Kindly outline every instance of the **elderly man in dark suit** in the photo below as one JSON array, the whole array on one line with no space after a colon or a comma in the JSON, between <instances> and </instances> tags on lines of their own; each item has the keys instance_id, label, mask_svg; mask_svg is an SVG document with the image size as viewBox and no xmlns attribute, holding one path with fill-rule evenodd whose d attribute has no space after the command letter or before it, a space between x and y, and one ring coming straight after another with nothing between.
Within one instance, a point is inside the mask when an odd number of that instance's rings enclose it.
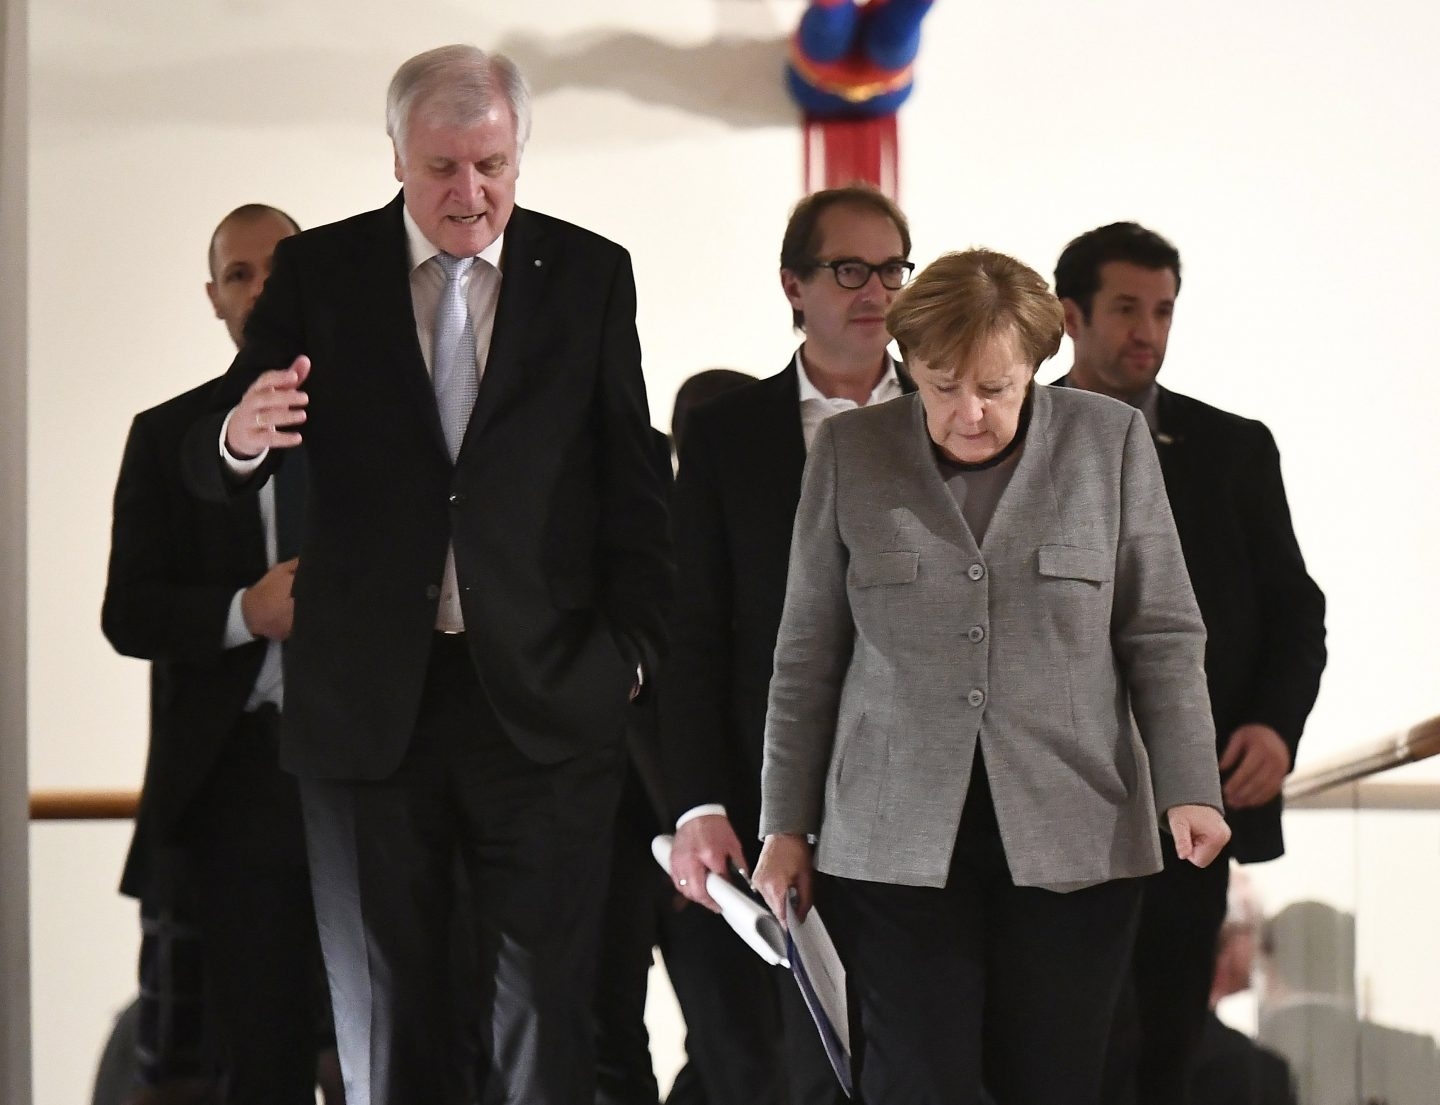
<instances>
[{"instance_id":1,"label":"elderly man in dark suit","mask_svg":"<svg viewBox=\"0 0 1440 1105\"><path fill-rule=\"evenodd\" d=\"M758 828L763 727L774 650L783 606L790 542L807 450L822 421L837 411L883 402L911 388L886 351L885 311L909 274L910 233L904 216L889 199L866 187L820 191L797 204L781 243L780 282L805 341L782 372L697 408L689 417L673 501L678 577L673 657L660 688L663 764L677 822L671 874L680 893L714 909L703 883L707 871L726 874L728 863L749 872L759 852ZM712 1103L825 1103L842 1097L789 973L766 967L715 917L711 926L688 929L694 941L675 940L666 961L689 1026L689 1053Z\"/></svg>"},{"instance_id":2,"label":"elderly man in dark suit","mask_svg":"<svg viewBox=\"0 0 1440 1105\"><path fill-rule=\"evenodd\" d=\"M1115 223L1089 232L1069 243L1056 266L1056 285L1075 352L1074 365L1060 383L1108 395L1140 409L1154 438L1189 574L1207 632L1205 660L1226 809L1233 836L1228 854L1242 862L1268 861L1282 854L1281 790L1315 699L1326 657L1323 595L1307 572L1292 526L1275 441L1264 425L1161 388L1155 380L1162 365L1180 283L1180 255L1166 239L1134 223ZM1116 1020L1105 1101L1186 1103L1188 1070L1205 1021L1215 943L1225 913L1228 866L1224 861L1202 870L1178 861L1167 839L1164 870L1147 884L1133 966L1133 993Z\"/></svg>"},{"instance_id":3,"label":"elderly man in dark suit","mask_svg":"<svg viewBox=\"0 0 1440 1105\"><path fill-rule=\"evenodd\" d=\"M211 498L240 493L304 439L312 478L298 575L281 762L300 777L313 882L349 1103L404 1105L450 1101L455 992L480 980L451 977L449 948L457 854L470 886L479 974L497 981L486 1084L475 1091L543 1105L589 1101L594 1072L591 1012L595 951L629 705L658 663L669 583L663 479L655 464L635 320L635 289L628 253L597 235L514 204L515 183L529 127L528 90L513 64L469 46L445 46L406 61L391 80L386 113L402 194L386 206L287 241L247 329L247 342L190 441L193 485Z\"/></svg>"},{"instance_id":4,"label":"elderly man in dark suit","mask_svg":"<svg viewBox=\"0 0 1440 1105\"><path fill-rule=\"evenodd\" d=\"M112 545L102 615L102 629L119 652L151 661L151 741L137 822L121 890L142 900L139 1082L155 1091L203 1090L218 1072L225 1102L297 1105L313 1102L318 1027L328 1020L309 886L297 787L278 762L278 725L283 696L280 650L291 628L291 598L304 470L298 463L242 501L221 505L198 502L182 486L181 445L189 426L206 410L213 381L135 416L115 493ZM228 214L211 237L207 294L236 344L268 275L276 244L300 231L292 218L275 208L251 203Z\"/></svg>"}]
</instances>

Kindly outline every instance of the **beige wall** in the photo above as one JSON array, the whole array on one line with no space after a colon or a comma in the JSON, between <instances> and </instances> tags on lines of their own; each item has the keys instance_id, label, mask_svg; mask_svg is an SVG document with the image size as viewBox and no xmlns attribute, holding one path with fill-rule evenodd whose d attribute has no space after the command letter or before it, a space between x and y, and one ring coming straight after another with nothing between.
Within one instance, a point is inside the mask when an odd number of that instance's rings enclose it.
<instances>
[{"instance_id":1,"label":"beige wall","mask_svg":"<svg viewBox=\"0 0 1440 1105\"><path fill-rule=\"evenodd\" d=\"M35 785L133 786L144 762L144 665L112 655L98 631L111 487L130 415L224 368L229 344L203 299L204 244L216 217L241 201L271 201L311 225L386 202L395 189L382 122L383 87L395 64L414 51L457 38L509 50L528 68L537 87L535 130L520 182L520 201L601 230L633 250L654 419L664 426L675 387L691 371L722 364L764 374L780 369L794 343L774 272L780 228L801 184L798 131L777 79L783 39L801 8L794 0L413 2L400 23L393 3L253 0L33 0L31 7L29 542L31 777ZM1428 488L1440 463L1440 377L1426 361L1429 319L1439 298L1440 172L1428 109L1440 91L1440 14L1420 0L1180 5L1122 0L983 4L937 3L926 31L920 84L903 117L902 198L914 221L918 261L977 242L1011 251L1046 271L1069 236L1107 220L1135 217L1172 236L1186 257L1186 280L1164 378L1175 387L1269 422L1281 443L1298 533L1331 605L1332 661L1303 755L1313 758L1440 711L1434 680L1440 589L1432 584L1440 501ZM76 1101L109 1012L127 996L135 941L130 907L114 898L123 827L41 828L33 841L38 1102Z\"/></svg>"}]
</instances>

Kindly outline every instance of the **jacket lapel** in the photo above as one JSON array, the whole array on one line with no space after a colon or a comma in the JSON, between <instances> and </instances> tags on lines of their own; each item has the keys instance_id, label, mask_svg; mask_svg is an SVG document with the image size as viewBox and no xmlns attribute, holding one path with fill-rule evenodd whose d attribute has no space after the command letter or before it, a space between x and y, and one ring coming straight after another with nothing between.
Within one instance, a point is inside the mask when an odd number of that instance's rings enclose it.
<instances>
[{"instance_id":1,"label":"jacket lapel","mask_svg":"<svg viewBox=\"0 0 1440 1105\"><path fill-rule=\"evenodd\" d=\"M741 542L749 548L771 550L766 559L776 578L771 581L783 593L790 536L799 499L806 456L798 401L798 378L792 364L783 371L742 388L744 403L730 410L732 431L714 445L721 465L718 475L725 498L731 503Z\"/></svg>"},{"instance_id":2,"label":"jacket lapel","mask_svg":"<svg viewBox=\"0 0 1440 1105\"><path fill-rule=\"evenodd\" d=\"M403 191L383 210L373 239L368 242L356 267L356 302L364 305L376 329L379 346L387 362L394 365L402 397L417 409L441 455L449 462L449 451L445 441L432 381L418 340L415 311L410 282L410 255L403 217Z\"/></svg>"},{"instance_id":3,"label":"jacket lapel","mask_svg":"<svg viewBox=\"0 0 1440 1105\"><path fill-rule=\"evenodd\" d=\"M1189 509L1198 497L1186 493L1188 485L1192 482L1191 467L1192 447L1188 440L1189 426L1182 405L1175 394L1160 386L1157 401L1157 429L1154 439L1173 516L1179 531L1187 534L1190 527Z\"/></svg>"},{"instance_id":4,"label":"jacket lapel","mask_svg":"<svg viewBox=\"0 0 1440 1105\"><path fill-rule=\"evenodd\" d=\"M755 419L755 441L774 444L774 452L766 457L766 471L772 474L775 487L789 507L792 516L799 502L803 473L807 458L799 393L799 375L794 356L780 373L759 383L756 387L767 389L765 403L757 409ZM896 361L894 365L902 394L907 395L914 393L915 385L902 362Z\"/></svg>"},{"instance_id":5,"label":"jacket lapel","mask_svg":"<svg viewBox=\"0 0 1440 1105\"><path fill-rule=\"evenodd\" d=\"M1152 434L1173 516L1178 530L1184 535L1189 525L1188 508L1193 498L1183 492L1190 479L1190 458L1193 454L1187 444L1188 424L1182 404L1177 396L1164 387L1157 385L1156 419L1157 425ZM1072 387L1067 374L1052 383L1052 387Z\"/></svg>"},{"instance_id":6,"label":"jacket lapel","mask_svg":"<svg viewBox=\"0 0 1440 1105\"><path fill-rule=\"evenodd\" d=\"M776 501L787 507L792 520L799 501L806 454L800 408L798 375L793 361L780 373L756 386L766 389L765 401L755 409L754 440L760 443L773 443L773 452L764 458L763 467L772 477L766 481L774 489Z\"/></svg>"},{"instance_id":7,"label":"jacket lapel","mask_svg":"<svg viewBox=\"0 0 1440 1105\"><path fill-rule=\"evenodd\" d=\"M1051 410L1050 395L1046 386L1032 382L1033 405L1022 449L1009 482L1000 498L982 544L982 551L990 548L992 534L1000 541L1007 534L1059 536L1062 532L1060 512L1050 467L1049 429Z\"/></svg>"},{"instance_id":8,"label":"jacket lapel","mask_svg":"<svg viewBox=\"0 0 1440 1105\"><path fill-rule=\"evenodd\" d=\"M1189 427L1183 410L1174 393L1163 387L1157 387L1157 428L1154 435L1156 444L1163 464L1167 454L1173 447L1183 445L1187 439Z\"/></svg>"},{"instance_id":9,"label":"jacket lapel","mask_svg":"<svg viewBox=\"0 0 1440 1105\"><path fill-rule=\"evenodd\" d=\"M933 443L926 423L923 403L917 393L895 401L908 403L910 407L909 429L905 436L904 447L897 452L896 479L896 501L903 502L915 496L915 512L928 531L959 548L973 552L977 551L976 543L941 474L935 459Z\"/></svg>"},{"instance_id":10,"label":"jacket lapel","mask_svg":"<svg viewBox=\"0 0 1440 1105\"><path fill-rule=\"evenodd\" d=\"M478 395L460 451L462 456L470 441L481 434L486 423L509 393L523 381L525 336L542 331L546 325L558 325L559 321L545 315L545 288L554 260L554 243L527 211L516 206L506 228L502 267L502 281L492 336Z\"/></svg>"},{"instance_id":11,"label":"jacket lapel","mask_svg":"<svg viewBox=\"0 0 1440 1105\"><path fill-rule=\"evenodd\" d=\"M897 379L903 394L908 395L914 393L917 388L904 362L894 361Z\"/></svg>"},{"instance_id":12,"label":"jacket lapel","mask_svg":"<svg viewBox=\"0 0 1440 1105\"><path fill-rule=\"evenodd\" d=\"M258 488L254 493L248 493L222 505L200 503L201 509L223 511L232 537L224 543L226 548L234 550L236 575L256 580L269 568L263 523L260 511Z\"/></svg>"}]
</instances>

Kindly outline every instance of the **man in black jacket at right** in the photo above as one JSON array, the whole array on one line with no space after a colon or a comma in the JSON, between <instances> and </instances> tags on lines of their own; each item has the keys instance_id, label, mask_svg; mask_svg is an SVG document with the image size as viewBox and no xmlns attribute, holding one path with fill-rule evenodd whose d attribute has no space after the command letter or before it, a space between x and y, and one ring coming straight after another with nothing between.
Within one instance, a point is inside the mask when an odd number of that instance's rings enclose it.
<instances>
[{"instance_id":1,"label":"man in black jacket at right","mask_svg":"<svg viewBox=\"0 0 1440 1105\"><path fill-rule=\"evenodd\" d=\"M1240 862L1265 861L1282 855L1281 788L1292 767L1305 721L1314 705L1325 660L1324 596L1308 574L1293 531L1274 438L1263 424L1207 405L1157 385L1181 279L1179 254L1167 240L1135 223L1121 222L1089 231L1067 245L1056 266L1056 293L1062 300L1076 361L1062 384L1105 394L1141 409L1151 427L1195 595L1207 629L1206 665L1228 821L1234 831L1229 851ZM1228 863L1220 861L1203 870L1179 861L1166 837L1164 870L1148 880L1131 974L1112 1036L1104 1099L1108 1105L1183 1105L1188 1099L1187 1075L1205 1020L1217 935L1225 913Z\"/></svg>"}]
</instances>

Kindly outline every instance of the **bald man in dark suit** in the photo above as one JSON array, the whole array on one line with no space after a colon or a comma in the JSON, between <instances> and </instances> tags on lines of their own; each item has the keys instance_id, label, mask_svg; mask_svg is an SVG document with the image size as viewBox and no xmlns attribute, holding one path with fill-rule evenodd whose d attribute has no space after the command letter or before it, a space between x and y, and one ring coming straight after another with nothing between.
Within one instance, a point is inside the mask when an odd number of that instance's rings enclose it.
<instances>
[{"instance_id":1,"label":"bald man in dark suit","mask_svg":"<svg viewBox=\"0 0 1440 1105\"><path fill-rule=\"evenodd\" d=\"M115 494L113 533L101 626L118 652L151 661L151 729L144 788L120 889L142 901L138 1077L147 1092L206 1092L213 1084L226 1104L309 1105L314 1095L317 1056L329 1023L295 781L278 766L278 727L283 698L280 645L288 636L305 467L298 463L251 495L227 504L200 503L182 485L181 446L190 425L207 410L214 380L136 416L128 438ZM292 218L275 208L251 203L230 212L214 231L209 250L211 304L238 347L279 243L300 231Z\"/></svg>"}]
</instances>

